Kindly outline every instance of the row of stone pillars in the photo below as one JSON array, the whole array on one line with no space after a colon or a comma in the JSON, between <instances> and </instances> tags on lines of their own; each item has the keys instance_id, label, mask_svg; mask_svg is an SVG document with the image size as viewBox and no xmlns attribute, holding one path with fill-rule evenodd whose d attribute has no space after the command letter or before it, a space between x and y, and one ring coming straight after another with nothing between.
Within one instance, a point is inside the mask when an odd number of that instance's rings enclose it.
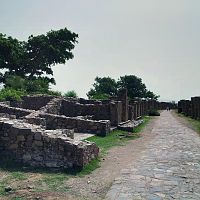
<instances>
[{"instance_id":1,"label":"row of stone pillars","mask_svg":"<svg viewBox=\"0 0 200 200\"><path fill-rule=\"evenodd\" d=\"M182 113L187 116L190 116L195 119L200 119L200 96L196 97L191 97L191 100L180 100L178 103L178 112L181 113Z\"/></svg>"}]
</instances>

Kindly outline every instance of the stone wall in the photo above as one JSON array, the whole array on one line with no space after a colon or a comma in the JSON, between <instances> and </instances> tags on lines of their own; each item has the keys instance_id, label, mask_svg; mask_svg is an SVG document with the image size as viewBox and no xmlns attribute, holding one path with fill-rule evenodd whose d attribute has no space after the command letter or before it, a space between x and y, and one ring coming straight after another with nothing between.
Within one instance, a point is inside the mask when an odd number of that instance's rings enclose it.
<instances>
[{"instance_id":1,"label":"stone wall","mask_svg":"<svg viewBox=\"0 0 200 200\"><path fill-rule=\"evenodd\" d=\"M191 97L191 101L189 100L180 100L178 103L178 112L181 113L185 114L186 116L190 116L195 119L200 119L200 97Z\"/></svg>"},{"instance_id":2,"label":"stone wall","mask_svg":"<svg viewBox=\"0 0 200 200\"><path fill-rule=\"evenodd\" d=\"M19 107L25 109L35 110L39 110L40 108L44 106L55 97L51 96L45 95L35 95L33 96L26 96L22 97L22 100L20 101L12 101L10 102L12 107Z\"/></svg>"},{"instance_id":3,"label":"stone wall","mask_svg":"<svg viewBox=\"0 0 200 200\"><path fill-rule=\"evenodd\" d=\"M155 100L146 100L137 99L133 100L130 100L129 103L129 120L135 119L133 120L135 120L145 115L148 115L149 110L155 110L164 109L162 108L166 109L166 105L171 105L170 103L164 102L163 102L161 103ZM162 103L166 103L164 104ZM171 107L172 109L172 106Z\"/></svg>"},{"instance_id":4,"label":"stone wall","mask_svg":"<svg viewBox=\"0 0 200 200\"><path fill-rule=\"evenodd\" d=\"M109 119L110 111L110 105L108 104L81 104L77 102L73 102L65 100L62 101L62 106L61 110L63 111L60 113L68 117L84 116L89 115L93 115L95 120L105 119Z\"/></svg>"},{"instance_id":5,"label":"stone wall","mask_svg":"<svg viewBox=\"0 0 200 200\"><path fill-rule=\"evenodd\" d=\"M99 149L94 143L88 142L79 141L75 141L66 136L61 130L45 130L38 126L31 125L19 120L11 120L4 118L0 118L0 158L10 157L8 159L13 159L17 162L30 165L39 167L58 168L74 168L81 169L93 159L98 156Z\"/></svg>"},{"instance_id":6,"label":"stone wall","mask_svg":"<svg viewBox=\"0 0 200 200\"><path fill-rule=\"evenodd\" d=\"M20 118L28 115L32 113L34 111L20 108L11 107L7 105L3 104L0 104L0 113L6 113L10 115L14 115L17 117L15 118Z\"/></svg>"},{"instance_id":7,"label":"stone wall","mask_svg":"<svg viewBox=\"0 0 200 200\"><path fill-rule=\"evenodd\" d=\"M101 136L106 136L110 131L110 121L108 120L101 120L97 121L93 120L87 120L76 117L70 117L55 115L45 113L47 114L39 114L39 118L41 119L45 119L46 127L48 129L52 129L50 130L57 129L74 129L75 132L84 133L92 133Z\"/></svg>"},{"instance_id":8,"label":"stone wall","mask_svg":"<svg viewBox=\"0 0 200 200\"><path fill-rule=\"evenodd\" d=\"M61 113L59 113L68 117L85 116L93 116L93 119L96 120L110 120L112 126L116 126L121 122L122 118L122 103L118 101L105 101L99 102L101 101L87 100L83 100L83 99L78 102L76 102L68 100L62 100ZM88 104L90 103L95 103L93 104Z\"/></svg>"},{"instance_id":9,"label":"stone wall","mask_svg":"<svg viewBox=\"0 0 200 200\"><path fill-rule=\"evenodd\" d=\"M194 119L200 119L200 96L196 97L192 97L191 100L191 114Z\"/></svg>"}]
</instances>

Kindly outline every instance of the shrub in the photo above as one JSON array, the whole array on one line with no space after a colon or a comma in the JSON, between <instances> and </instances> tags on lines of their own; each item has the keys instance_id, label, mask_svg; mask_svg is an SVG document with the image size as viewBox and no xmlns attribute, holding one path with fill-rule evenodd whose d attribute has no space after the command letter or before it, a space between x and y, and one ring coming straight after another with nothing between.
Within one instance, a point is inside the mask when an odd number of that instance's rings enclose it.
<instances>
[{"instance_id":1,"label":"shrub","mask_svg":"<svg viewBox=\"0 0 200 200\"><path fill-rule=\"evenodd\" d=\"M26 93L24 90L17 90L10 88L3 88L5 89L1 89L0 92L0 101L8 101L17 100L17 101L21 100L21 97L27 94Z\"/></svg>"},{"instance_id":2,"label":"shrub","mask_svg":"<svg viewBox=\"0 0 200 200\"><path fill-rule=\"evenodd\" d=\"M148 115L151 116L160 116L160 114L157 110L151 109L150 111L149 109Z\"/></svg>"},{"instance_id":3,"label":"shrub","mask_svg":"<svg viewBox=\"0 0 200 200\"><path fill-rule=\"evenodd\" d=\"M70 97L77 98L78 97L77 93L73 90L67 92L63 95L66 97Z\"/></svg>"},{"instance_id":4,"label":"shrub","mask_svg":"<svg viewBox=\"0 0 200 200\"><path fill-rule=\"evenodd\" d=\"M92 99L96 100L94 99L99 100L108 100L110 97L110 95L102 93L97 93L99 94L95 94L90 98Z\"/></svg>"},{"instance_id":5,"label":"shrub","mask_svg":"<svg viewBox=\"0 0 200 200\"><path fill-rule=\"evenodd\" d=\"M46 93L49 95L56 96L62 96L62 93L58 91L54 91L50 90Z\"/></svg>"}]
</instances>

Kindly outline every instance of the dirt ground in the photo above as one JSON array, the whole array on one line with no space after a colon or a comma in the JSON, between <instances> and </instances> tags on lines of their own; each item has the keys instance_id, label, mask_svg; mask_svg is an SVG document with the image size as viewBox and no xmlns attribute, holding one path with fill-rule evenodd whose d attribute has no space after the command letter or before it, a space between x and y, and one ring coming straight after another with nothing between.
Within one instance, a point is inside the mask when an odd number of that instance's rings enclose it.
<instances>
[{"instance_id":1,"label":"dirt ground","mask_svg":"<svg viewBox=\"0 0 200 200\"><path fill-rule=\"evenodd\" d=\"M103 199L115 178L119 175L120 171L121 170L126 167L133 158L137 159L137 158L143 150L148 142L155 136L151 132L153 128L156 118L156 117L150 121L150 122L143 130L140 138L133 140L129 142L124 146L116 147L112 148L108 153L101 164L101 167L97 169L91 174L82 178L73 178L68 180L66 184L71 188L71 194L73 194L72 199L86 199L90 200L94 199L98 200Z\"/></svg>"},{"instance_id":2,"label":"dirt ground","mask_svg":"<svg viewBox=\"0 0 200 200\"><path fill-rule=\"evenodd\" d=\"M67 192L55 192L51 191L47 192L31 192L30 187L29 189L25 188L26 189L17 190L13 196L6 197L0 197L0 199L5 200L11 200L9 199L17 200L26 199L49 200L81 200L85 199L88 200L92 200L96 199L97 200L104 199L105 196L115 178L119 175L121 170L126 167L133 158L136 159L140 156L141 152L145 149L145 147L154 137L152 130L157 117L156 117L151 120L143 130L140 138L134 140L130 140L126 145L112 148L108 153L102 160L101 167L97 169L90 174L83 177L70 178L64 182L65 186L69 189ZM15 198L15 196L24 196L24 198Z\"/></svg>"}]
</instances>

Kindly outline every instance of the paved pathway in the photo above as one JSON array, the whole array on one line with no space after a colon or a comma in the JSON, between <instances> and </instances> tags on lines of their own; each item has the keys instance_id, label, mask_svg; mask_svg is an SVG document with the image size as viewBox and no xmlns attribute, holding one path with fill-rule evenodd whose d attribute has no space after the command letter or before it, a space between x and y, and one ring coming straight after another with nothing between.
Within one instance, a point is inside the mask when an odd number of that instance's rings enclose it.
<instances>
[{"instance_id":1,"label":"paved pathway","mask_svg":"<svg viewBox=\"0 0 200 200\"><path fill-rule=\"evenodd\" d=\"M106 196L106 199L117 200L158 200L164 199L169 200L174 199L187 200L191 199L200 200L200 136L195 132L179 122L177 120L169 111L164 111L156 122L152 133L156 135L153 139L141 154L139 160L130 161L130 165L121 171L121 175L114 182Z\"/></svg>"}]
</instances>

